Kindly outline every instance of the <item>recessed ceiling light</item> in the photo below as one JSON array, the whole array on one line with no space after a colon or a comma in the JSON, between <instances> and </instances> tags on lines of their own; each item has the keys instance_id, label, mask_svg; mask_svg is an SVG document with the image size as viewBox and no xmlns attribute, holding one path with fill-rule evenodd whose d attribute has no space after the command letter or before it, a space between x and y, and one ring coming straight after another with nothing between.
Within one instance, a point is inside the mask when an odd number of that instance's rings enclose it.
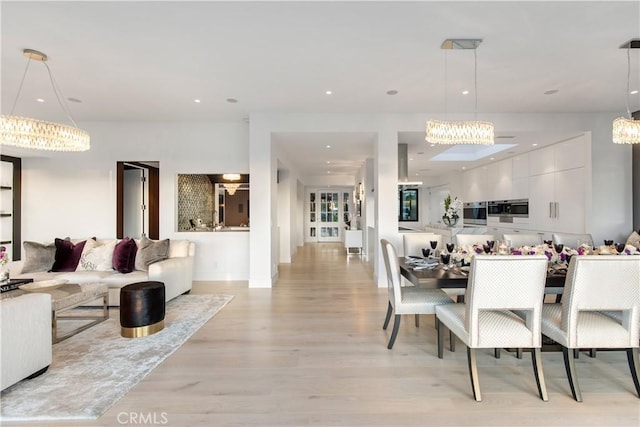
<instances>
[{"instance_id":1,"label":"recessed ceiling light","mask_svg":"<svg viewBox=\"0 0 640 427\"><path fill-rule=\"evenodd\" d=\"M327 95L332 95L333 92L330 90L328 90L324 93Z\"/></svg>"},{"instance_id":2,"label":"recessed ceiling light","mask_svg":"<svg viewBox=\"0 0 640 427\"><path fill-rule=\"evenodd\" d=\"M539 145L537 143L533 143L532 146L534 146L534 147Z\"/></svg>"},{"instance_id":3,"label":"recessed ceiling light","mask_svg":"<svg viewBox=\"0 0 640 427\"><path fill-rule=\"evenodd\" d=\"M468 95L469 93L469 91L467 90L465 90L463 91L462 92L463 95Z\"/></svg>"},{"instance_id":4,"label":"recessed ceiling light","mask_svg":"<svg viewBox=\"0 0 640 427\"><path fill-rule=\"evenodd\" d=\"M385 93L388 95L394 95L398 94L398 91L396 90L389 90Z\"/></svg>"},{"instance_id":5,"label":"recessed ceiling light","mask_svg":"<svg viewBox=\"0 0 640 427\"><path fill-rule=\"evenodd\" d=\"M629 93L632 95L638 94L638 90L634 90Z\"/></svg>"},{"instance_id":6,"label":"recessed ceiling light","mask_svg":"<svg viewBox=\"0 0 640 427\"><path fill-rule=\"evenodd\" d=\"M331 145L326 145L326 147L327 149L331 148Z\"/></svg>"},{"instance_id":7,"label":"recessed ceiling light","mask_svg":"<svg viewBox=\"0 0 640 427\"><path fill-rule=\"evenodd\" d=\"M45 100L41 98L37 98L36 101L40 103L44 103L45 101Z\"/></svg>"},{"instance_id":8,"label":"recessed ceiling light","mask_svg":"<svg viewBox=\"0 0 640 427\"><path fill-rule=\"evenodd\" d=\"M82 103L83 101L77 98L69 97L71 98L67 98L68 101L76 103Z\"/></svg>"},{"instance_id":9,"label":"recessed ceiling light","mask_svg":"<svg viewBox=\"0 0 640 427\"><path fill-rule=\"evenodd\" d=\"M491 156L490 160L494 160L496 158L492 157Z\"/></svg>"},{"instance_id":10,"label":"recessed ceiling light","mask_svg":"<svg viewBox=\"0 0 640 427\"><path fill-rule=\"evenodd\" d=\"M466 166L464 166L460 169L465 170L466 170Z\"/></svg>"},{"instance_id":11,"label":"recessed ceiling light","mask_svg":"<svg viewBox=\"0 0 640 427\"><path fill-rule=\"evenodd\" d=\"M419 173L415 173L415 176L419 176L420 174Z\"/></svg>"},{"instance_id":12,"label":"recessed ceiling light","mask_svg":"<svg viewBox=\"0 0 640 427\"><path fill-rule=\"evenodd\" d=\"M413 161L413 158L409 158L410 161Z\"/></svg>"},{"instance_id":13,"label":"recessed ceiling light","mask_svg":"<svg viewBox=\"0 0 640 427\"><path fill-rule=\"evenodd\" d=\"M330 161L326 161L327 165L328 164L332 163Z\"/></svg>"},{"instance_id":14,"label":"recessed ceiling light","mask_svg":"<svg viewBox=\"0 0 640 427\"><path fill-rule=\"evenodd\" d=\"M545 95L552 95L557 93L560 91L557 89L552 89L554 90L549 90L544 92Z\"/></svg>"},{"instance_id":15,"label":"recessed ceiling light","mask_svg":"<svg viewBox=\"0 0 640 427\"><path fill-rule=\"evenodd\" d=\"M201 100L199 99L194 99L194 102L197 103L201 103Z\"/></svg>"},{"instance_id":16,"label":"recessed ceiling light","mask_svg":"<svg viewBox=\"0 0 640 427\"><path fill-rule=\"evenodd\" d=\"M227 97L226 102L231 103L238 103L238 100L233 98L228 98Z\"/></svg>"},{"instance_id":17,"label":"recessed ceiling light","mask_svg":"<svg viewBox=\"0 0 640 427\"><path fill-rule=\"evenodd\" d=\"M327 171L327 174L330 174L331 172L332 171Z\"/></svg>"}]
</instances>

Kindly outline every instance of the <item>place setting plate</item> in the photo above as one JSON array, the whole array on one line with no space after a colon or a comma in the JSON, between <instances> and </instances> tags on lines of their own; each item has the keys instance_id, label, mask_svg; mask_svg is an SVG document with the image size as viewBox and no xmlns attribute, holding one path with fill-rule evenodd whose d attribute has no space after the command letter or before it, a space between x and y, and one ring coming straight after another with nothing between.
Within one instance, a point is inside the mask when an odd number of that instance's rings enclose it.
<instances>
[{"instance_id":1,"label":"place setting plate","mask_svg":"<svg viewBox=\"0 0 640 427\"><path fill-rule=\"evenodd\" d=\"M30 292L36 292L46 290L50 290L55 289L62 286L68 282L68 280L62 279L53 279L47 280L29 283L19 286L19 289Z\"/></svg>"}]
</instances>

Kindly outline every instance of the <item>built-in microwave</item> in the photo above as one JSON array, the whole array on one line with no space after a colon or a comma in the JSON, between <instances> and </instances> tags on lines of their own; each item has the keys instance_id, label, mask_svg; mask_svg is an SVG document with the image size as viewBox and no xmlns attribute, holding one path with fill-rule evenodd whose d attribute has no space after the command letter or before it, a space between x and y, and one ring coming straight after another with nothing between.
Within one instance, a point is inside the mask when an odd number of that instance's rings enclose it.
<instances>
[{"instance_id":1,"label":"built-in microwave","mask_svg":"<svg viewBox=\"0 0 640 427\"><path fill-rule=\"evenodd\" d=\"M465 225L487 225L487 202L466 202L463 206L463 219Z\"/></svg>"},{"instance_id":2,"label":"built-in microwave","mask_svg":"<svg viewBox=\"0 0 640 427\"><path fill-rule=\"evenodd\" d=\"M528 199L516 199L514 200L490 201L487 204L487 215L493 217L515 217L528 218L529 212Z\"/></svg>"}]
</instances>

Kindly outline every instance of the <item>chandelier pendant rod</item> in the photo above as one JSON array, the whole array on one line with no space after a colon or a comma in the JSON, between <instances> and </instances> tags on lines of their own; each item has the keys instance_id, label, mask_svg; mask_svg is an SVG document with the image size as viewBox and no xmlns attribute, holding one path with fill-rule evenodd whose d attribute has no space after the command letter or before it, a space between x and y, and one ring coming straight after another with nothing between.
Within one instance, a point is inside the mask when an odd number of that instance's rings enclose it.
<instances>
[{"instance_id":1,"label":"chandelier pendant rod","mask_svg":"<svg viewBox=\"0 0 640 427\"><path fill-rule=\"evenodd\" d=\"M18 90L15 98L13 103L10 115L14 115L14 111L21 93L26 76L28 71L29 65L31 61L31 58L29 58L26 64Z\"/></svg>"},{"instance_id":2,"label":"chandelier pendant rod","mask_svg":"<svg viewBox=\"0 0 640 427\"><path fill-rule=\"evenodd\" d=\"M474 92L475 96L474 109L474 120L477 120L477 110L478 96L478 92L477 87L478 89L477 80L477 49L473 49L474 53Z\"/></svg>"},{"instance_id":3,"label":"chandelier pendant rod","mask_svg":"<svg viewBox=\"0 0 640 427\"><path fill-rule=\"evenodd\" d=\"M630 63L630 54L631 44L630 42L626 49L627 51L627 82L626 99L626 103L627 111L629 119L633 119L631 114L630 107L630 72L631 68Z\"/></svg>"},{"instance_id":4,"label":"chandelier pendant rod","mask_svg":"<svg viewBox=\"0 0 640 427\"><path fill-rule=\"evenodd\" d=\"M78 127L76 123L71 114L68 104L64 101L64 97L60 88L56 81L50 68L44 60L43 63L47 69L54 93L58 102L60 106L67 116L67 117L76 128Z\"/></svg>"}]
</instances>

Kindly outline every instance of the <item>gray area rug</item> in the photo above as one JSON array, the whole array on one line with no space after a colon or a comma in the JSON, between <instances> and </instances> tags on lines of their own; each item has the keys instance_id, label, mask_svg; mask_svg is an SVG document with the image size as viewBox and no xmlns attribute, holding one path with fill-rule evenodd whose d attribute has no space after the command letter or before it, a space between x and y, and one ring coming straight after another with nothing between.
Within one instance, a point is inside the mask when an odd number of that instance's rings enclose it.
<instances>
[{"instance_id":1,"label":"gray area rug","mask_svg":"<svg viewBox=\"0 0 640 427\"><path fill-rule=\"evenodd\" d=\"M141 338L129 339L120 337L119 311L115 309L110 310L110 319L53 346L53 361L46 373L31 380L24 380L6 389L0 396L1 413L0 421L52 420L69 419L94 419L100 416L165 359L175 351L192 335L229 302L234 296L216 295L182 295L168 302L166 307L165 328L156 334Z\"/></svg>"}]
</instances>

